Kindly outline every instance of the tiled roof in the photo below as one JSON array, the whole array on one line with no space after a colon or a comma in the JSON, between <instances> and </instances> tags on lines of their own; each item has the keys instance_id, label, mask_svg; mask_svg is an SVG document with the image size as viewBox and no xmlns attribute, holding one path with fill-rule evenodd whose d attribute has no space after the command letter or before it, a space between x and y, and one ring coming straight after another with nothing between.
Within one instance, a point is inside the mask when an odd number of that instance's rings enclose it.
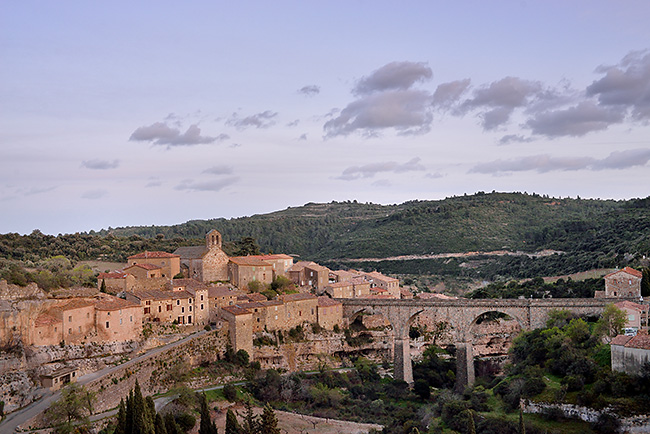
<instances>
[{"instance_id":1,"label":"tiled roof","mask_svg":"<svg viewBox=\"0 0 650 434\"><path fill-rule=\"evenodd\" d=\"M255 301L266 301L268 300L267 297L262 294L258 293L248 293L250 294L246 294L250 300Z\"/></svg>"},{"instance_id":2,"label":"tiled roof","mask_svg":"<svg viewBox=\"0 0 650 434\"><path fill-rule=\"evenodd\" d=\"M348 287L353 285L354 284L350 281L343 281L341 282L337 282L329 284L328 286L334 288Z\"/></svg>"},{"instance_id":3,"label":"tiled roof","mask_svg":"<svg viewBox=\"0 0 650 434\"><path fill-rule=\"evenodd\" d=\"M129 293L141 300L165 300L174 299L193 298L193 296L188 292L184 290L179 291L149 290L136 290Z\"/></svg>"},{"instance_id":4,"label":"tiled roof","mask_svg":"<svg viewBox=\"0 0 650 434\"><path fill-rule=\"evenodd\" d=\"M640 330L636 336L632 337L632 339L625 344L625 348L635 348L639 349L650 350L650 337L647 333L647 331Z\"/></svg>"},{"instance_id":5,"label":"tiled roof","mask_svg":"<svg viewBox=\"0 0 650 434\"><path fill-rule=\"evenodd\" d=\"M204 246L190 246L186 247L180 247L175 250L173 254L179 255L183 259L195 259L202 258L209 250Z\"/></svg>"},{"instance_id":6,"label":"tiled roof","mask_svg":"<svg viewBox=\"0 0 650 434\"><path fill-rule=\"evenodd\" d=\"M394 281L398 281L398 279L391 277L375 271L372 272L366 273L365 274L365 275L371 277L372 279L376 279L381 280L388 282Z\"/></svg>"},{"instance_id":7,"label":"tiled roof","mask_svg":"<svg viewBox=\"0 0 650 434\"><path fill-rule=\"evenodd\" d=\"M106 296L102 296L95 302L95 306L97 310L108 311L112 311L121 309L126 308L139 306L136 304L128 301L118 297Z\"/></svg>"},{"instance_id":8,"label":"tiled roof","mask_svg":"<svg viewBox=\"0 0 650 434\"><path fill-rule=\"evenodd\" d=\"M606 278L622 272L632 275L639 278L642 278L642 272L639 271L629 267L625 267L625 268L616 271L604 276Z\"/></svg>"},{"instance_id":9,"label":"tiled roof","mask_svg":"<svg viewBox=\"0 0 650 434\"><path fill-rule=\"evenodd\" d=\"M248 256L242 257L229 257L230 261L238 265L243 266L270 266L272 265L259 259L254 257Z\"/></svg>"},{"instance_id":10,"label":"tiled roof","mask_svg":"<svg viewBox=\"0 0 650 434\"><path fill-rule=\"evenodd\" d=\"M205 284L195 279L189 278L185 278L181 279L172 279L172 287L177 288L181 287L190 289L199 290L204 290L210 288Z\"/></svg>"},{"instance_id":11,"label":"tiled roof","mask_svg":"<svg viewBox=\"0 0 650 434\"><path fill-rule=\"evenodd\" d=\"M117 272L111 272L107 273L101 273L98 275L98 279L125 279L128 274L129 273Z\"/></svg>"},{"instance_id":12,"label":"tiled roof","mask_svg":"<svg viewBox=\"0 0 650 434\"><path fill-rule=\"evenodd\" d=\"M647 306L635 303L626 300L624 301L618 302L614 304L616 307L623 308L623 307L640 311L644 311L648 309Z\"/></svg>"},{"instance_id":13,"label":"tiled roof","mask_svg":"<svg viewBox=\"0 0 650 434\"><path fill-rule=\"evenodd\" d=\"M288 270L288 271L293 272L297 272L301 271L307 266L311 264L312 264L312 262L306 261L300 261L298 262L293 264Z\"/></svg>"},{"instance_id":14,"label":"tiled roof","mask_svg":"<svg viewBox=\"0 0 650 434\"><path fill-rule=\"evenodd\" d=\"M135 264L131 266L125 268L125 271L134 267L138 267L147 270L154 270L161 269L161 267L153 264L144 263L142 264Z\"/></svg>"},{"instance_id":15,"label":"tiled roof","mask_svg":"<svg viewBox=\"0 0 650 434\"><path fill-rule=\"evenodd\" d=\"M212 286L208 288L208 297L215 298L213 297L231 296L235 296L239 294L239 291L234 290L227 286Z\"/></svg>"},{"instance_id":16,"label":"tiled roof","mask_svg":"<svg viewBox=\"0 0 650 434\"><path fill-rule=\"evenodd\" d=\"M296 301L309 300L316 299L318 298L314 295L309 293L294 293L296 294L291 294L281 295L280 298L284 303L289 302Z\"/></svg>"},{"instance_id":17,"label":"tiled roof","mask_svg":"<svg viewBox=\"0 0 650 434\"><path fill-rule=\"evenodd\" d=\"M610 343L610 345L625 346L626 343L632 339L632 336L623 335L619 335L614 337Z\"/></svg>"},{"instance_id":18,"label":"tiled roof","mask_svg":"<svg viewBox=\"0 0 650 434\"><path fill-rule=\"evenodd\" d=\"M321 307L325 307L339 305L343 304L339 301L329 298L330 297L320 296L322 297L318 297L318 306Z\"/></svg>"},{"instance_id":19,"label":"tiled roof","mask_svg":"<svg viewBox=\"0 0 650 434\"><path fill-rule=\"evenodd\" d=\"M37 327L48 326L61 322L62 319L51 315L51 314L48 313L44 313L40 315L35 319L35 326Z\"/></svg>"},{"instance_id":20,"label":"tiled roof","mask_svg":"<svg viewBox=\"0 0 650 434\"><path fill-rule=\"evenodd\" d=\"M127 259L139 259L160 258L172 258L179 257L179 255L161 251L145 251L128 257Z\"/></svg>"},{"instance_id":21,"label":"tiled roof","mask_svg":"<svg viewBox=\"0 0 650 434\"><path fill-rule=\"evenodd\" d=\"M329 272L329 269L326 267L312 262L305 266L305 268L319 272L321 272L325 271Z\"/></svg>"},{"instance_id":22,"label":"tiled roof","mask_svg":"<svg viewBox=\"0 0 650 434\"><path fill-rule=\"evenodd\" d=\"M266 255L254 255L248 256L264 260L269 260L288 259L292 259L292 257L288 255L284 254L270 254Z\"/></svg>"},{"instance_id":23,"label":"tiled roof","mask_svg":"<svg viewBox=\"0 0 650 434\"><path fill-rule=\"evenodd\" d=\"M232 314L236 316L240 315L251 314L249 310L236 305L232 306L226 306L221 309Z\"/></svg>"}]
</instances>

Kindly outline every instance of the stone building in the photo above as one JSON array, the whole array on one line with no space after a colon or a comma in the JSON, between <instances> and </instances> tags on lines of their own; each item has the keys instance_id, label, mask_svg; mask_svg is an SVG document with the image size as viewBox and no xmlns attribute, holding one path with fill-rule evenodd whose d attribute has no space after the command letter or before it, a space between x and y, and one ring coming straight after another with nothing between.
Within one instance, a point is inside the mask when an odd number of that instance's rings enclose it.
<instances>
[{"instance_id":1,"label":"stone building","mask_svg":"<svg viewBox=\"0 0 650 434\"><path fill-rule=\"evenodd\" d=\"M241 289L247 288L251 282L255 281L265 285L269 284L273 281L274 273L272 264L252 256L246 256L244 257L231 257L228 266L228 275L232 284Z\"/></svg>"},{"instance_id":2,"label":"stone building","mask_svg":"<svg viewBox=\"0 0 650 434\"><path fill-rule=\"evenodd\" d=\"M328 330L332 330L335 325L341 327L343 323L343 307L341 302L322 295L321 297L318 297L317 308L317 321L320 326Z\"/></svg>"},{"instance_id":3,"label":"stone building","mask_svg":"<svg viewBox=\"0 0 650 434\"><path fill-rule=\"evenodd\" d=\"M223 285L219 286L212 286L208 288L209 306L210 310L209 317L209 322L216 322L220 315L220 309L227 306L231 306L237 303L237 298L241 291L236 290L231 287Z\"/></svg>"},{"instance_id":4,"label":"stone building","mask_svg":"<svg viewBox=\"0 0 650 434\"><path fill-rule=\"evenodd\" d=\"M222 249L222 236L218 231L212 230L205 236L205 246L200 246L180 247L174 253L180 256L180 262L183 276L206 282L228 281L228 266L229 258Z\"/></svg>"},{"instance_id":5,"label":"stone building","mask_svg":"<svg viewBox=\"0 0 650 434\"><path fill-rule=\"evenodd\" d=\"M194 324L196 316L194 295L185 290L170 291L168 290L143 290L141 291L126 292L126 299L140 305L143 321L170 323L174 322L181 325L189 324Z\"/></svg>"},{"instance_id":6,"label":"stone building","mask_svg":"<svg viewBox=\"0 0 650 434\"><path fill-rule=\"evenodd\" d=\"M97 280L97 289L101 289L103 281L106 288L106 293L117 294L121 292L133 290L135 286L135 278L133 275L120 271L114 271L116 272L99 273Z\"/></svg>"},{"instance_id":7,"label":"stone building","mask_svg":"<svg viewBox=\"0 0 650 434\"><path fill-rule=\"evenodd\" d=\"M296 285L301 287L308 286L315 289L321 294L329 284L329 278L330 270L325 267L309 261L300 261L287 270L287 275Z\"/></svg>"},{"instance_id":8,"label":"stone building","mask_svg":"<svg viewBox=\"0 0 650 434\"><path fill-rule=\"evenodd\" d=\"M136 280L152 279L163 278L163 270L159 266L152 264L142 263L144 264L135 264L128 266L124 268L124 273L134 276Z\"/></svg>"},{"instance_id":9,"label":"stone building","mask_svg":"<svg viewBox=\"0 0 650 434\"><path fill-rule=\"evenodd\" d=\"M618 335L610 342L611 352L611 362L612 370L638 376L642 374L642 370L645 364L650 363L650 337L647 330L639 330L636 336Z\"/></svg>"},{"instance_id":10,"label":"stone building","mask_svg":"<svg viewBox=\"0 0 650 434\"><path fill-rule=\"evenodd\" d=\"M370 281L370 285L371 289L376 288L384 289L386 294L393 298L397 299L401 298L399 283L398 279L383 275L383 274L375 271L368 273L363 273L364 277ZM384 291L377 291L382 293Z\"/></svg>"},{"instance_id":11,"label":"stone building","mask_svg":"<svg viewBox=\"0 0 650 434\"><path fill-rule=\"evenodd\" d=\"M272 265L273 275L273 279L277 276L286 276L288 271L293 265L293 259L291 256L284 254L268 254L266 255L252 255L247 257L258 259L263 261Z\"/></svg>"},{"instance_id":12,"label":"stone building","mask_svg":"<svg viewBox=\"0 0 650 434\"><path fill-rule=\"evenodd\" d=\"M120 342L138 339L142 332L142 310L139 305L117 297L105 296L98 296L95 305L97 340L100 342Z\"/></svg>"},{"instance_id":13,"label":"stone building","mask_svg":"<svg viewBox=\"0 0 650 434\"><path fill-rule=\"evenodd\" d=\"M46 346L63 344L80 344L84 342L90 342L103 343L128 341L136 339L142 331L142 316L140 306L126 300L106 294L100 294L92 298L77 298L63 302L55 301L47 304L44 310L34 318L26 341L27 345Z\"/></svg>"},{"instance_id":14,"label":"stone building","mask_svg":"<svg viewBox=\"0 0 650 434\"><path fill-rule=\"evenodd\" d=\"M209 291L209 287L202 282L200 282L194 279L174 279L172 282L172 289L175 291L185 291L194 297L194 320L195 324L202 325L208 324L210 320Z\"/></svg>"},{"instance_id":15,"label":"stone building","mask_svg":"<svg viewBox=\"0 0 650 434\"><path fill-rule=\"evenodd\" d=\"M350 280L338 282L331 283L325 287L325 291L330 297L335 298L354 298L354 283Z\"/></svg>"},{"instance_id":16,"label":"stone building","mask_svg":"<svg viewBox=\"0 0 650 434\"><path fill-rule=\"evenodd\" d=\"M180 273L180 261L181 257L177 254L159 251L146 251L128 257L127 260L128 266L125 271L130 267L136 265L144 265L149 264L158 267L158 271L153 271L154 269L150 268L152 275L146 277L161 277L171 279L175 276ZM136 275L137 279L141 277Z\"/></svg>"},{"instance_id":17,"label":"stone building","mask_svg":"<svg viewBox=\"0 0 650 434\"><path fill-rule=\"evenodd\" d=\"M639 299L641 296L641 287L642 273L639 271L628 267L621 269L609 274L604 277L605 283L605 296L608 298L632 298Z\"/></svg>"},{"instance_id":18,"label":"stone building","mask_svg":"<svg viewBox=\"0 0 650 434\"><path fill-rule=\"evenodd\" d=\"M43 346L56 345L60 343L69 344L78 344L87 339L95 330L95 307L92 301L85 299L74 299L63 303L57 302L49 305L39 316L35 317L28 343L32 345Z\"/></svg>"},{"instance_id":19,"label":"stone building","mask_svg":"<svg viewBox=\"0 0 650 434\"><path fill-rule=\"evenodd\" d=\"M278 298L285 306L285 329L290 329L305 323L312 323L317 322L317 309L318 303L317 298L315 295L307 293L297 293L295 294L288 294L279 296Z\"/></svg>"},{"instance_id":20,"label":"stone building","mask_svg":"<svg viewBox=\"0 0 650 434\"><path fill-rule=\"evenodd\" d=\"M229 331L230 343L235 351L244 350L250 355L253 356L253 335L252 326L253 320L252 313L247 309L235 305L223 307L221 310L222 318L228 322L229 326Z\"/></svg>"}]
</instances>

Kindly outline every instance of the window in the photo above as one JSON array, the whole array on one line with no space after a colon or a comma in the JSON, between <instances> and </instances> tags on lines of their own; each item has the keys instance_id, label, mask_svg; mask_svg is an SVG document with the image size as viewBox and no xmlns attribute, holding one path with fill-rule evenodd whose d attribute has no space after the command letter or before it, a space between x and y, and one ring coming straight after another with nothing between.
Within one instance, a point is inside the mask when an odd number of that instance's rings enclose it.
<instances>
[{"instance_id":1,"label":"window","mask_svg":"<svg viewBox=\"0 0 650 434\"><path fill-rule=\"evenodd\" d=\"M144 303L147 305L151 305L151 300L150 302L149 300Z\"/></svg>"},{"instance_id":2,"label":"window","mask_svg":"<svg viewBox=\"0 0 650 434\"><path fill-rule=\"evenodd\" d=\"M90 314L91 313L87 312L87 318L90 318Z\"/></svg>"},{"instance_id":3,"label":"window","mask_svg":"<svg viewBox=\"0 0 650 434\"><path fill-rule=\"evenodd\" d=\"M192 299L190 297L188 300L188 303L192 303Z\"/></svg>"},{"instance_id":4,"label":"window","mask_svg":"<svg viewBox=\"0 0 650 434\"><path fill-rule=\"evenodd\" d=\"M167 312L168 311L171 311L173 309L173 305L172 304L168 304L166 307Z\"/></svg>"},{"instance_id":5,"label":"window","mask_svg":"<svg viewBox=\"0 0 650 434\"><path fill-rule=\"evenodd\" d=\"M189 311L192 312L192 306L189 306Z\"/></svg>"},{"instance_id":6,"label":"window","mask_svg":"<svg viewBox=\"0 0 650 434\"><path fill-rule=\"evenodd\" d=\"M200 300L203 301L204 299L204 297L202 293L200 296Z\"/></svg>"},{"instance_id":7,"label":"window","mask_svg":"<svg viewBox=\"0 0 650 434\"><path fill-rule=\"evenodd\" d=\"M83 331L82 330L81 326L79 326L78 329L79 332Z\"/></svg>"},{"instance_id":8,"label":"window","mask_svg":"<svg viewBox=\"0 0 650 434\"><path fill-rule=\"evenodd\" d=\"M202 310L204 310L204 306L202 303L200 306L201 311Z\"/></svg>"},{"instance_id":9,"label":"window","mask_svg":"<svg viewBox=\"0 0 650 434\"><path fill-rule=\"evenodd\" d=\"M130 322L133 322L133 316L130 316Z\"/></svg>"},{"instance_id":10,"label":"window","mask_svg":"<svg viewBox=\"0 0 650 434\"><path fill-rule=\"evenodd\" d=\"M71 334L72 332L72 328L69 328L68 333Z\"/></svg>"},{"instance_id":11,"label":"window","mask_svg":"<svg viewBox=\"0 0 650 434\"><path fill-rule=\"evenodd\" d=\"M181 307L181 312L184 313L184 307Z\"/></svg>"},{"instance_id":12,"label":"window","mask_svg":"<svg viewBox=\"0 0 650 434\"><path fill-rule=\"evenodd\" d=\"M180 300L177 300L177 306L180 305Z\"/></svg>"},{"instance_id":13,"label":"window","mask_svg":"<svg viewBox=\"0 0 650 434\"><path fill-rule=\"evenodd\" d=\"M122 318L120 318L120 325L124 324L123 323Z\"/></svg>"},{"instance_id":14,"label":"window","mask_svg":"<svg viewBox=\"0 0 650 434\"><path fill-rule=\"evenodd\" d=\"M632 314L628 316L629 321L634 321L635 319L635 315Z\"/></svg>"},{"instance_id":15,"label":"window","mask_svg":"<svg viewBox=\"0 0 650 434\"><path fill-rule=\"evenodd\" d=\"M312 307L311 312L311 314L314 315L314 310Z\"/></svg>"},{"instance_id":16,"label":"window","mask_svg":"<svg viewBox=\"0 0 650 434\"><path fill-rule=\"evenodd\" d=\"M150 314L150 307L145 307L144 309L144 313L145 315Z\"/></svg>"},{"instance_id":17,"label":"window","mask_svg":"<svg viewBox=\"0 0 650 434\"><path fill-rule=\"evenodd\" d=\"M159 305L158 307L158 311L160 314L162 310L162 306Z\"/></svg>"},{"instance_id":18,"label":"window","mask_svg":"<svg viewBox=\"0 0 650 434\"><path fill-rule=\"evenodd\" d=\"M108 329L110 325L110 324L107 320L106 322L106 329Z\"/></svg>"},{"instance_id":19,"label":"window","mask_svg":"<svg viewBox=\"0 0 650 434\"><path fill-rule=\"evenodd\" d=\"M68 320L69 318L69 322L72 322L72 316L69 316Z\"/></svg>"}]
</instances>

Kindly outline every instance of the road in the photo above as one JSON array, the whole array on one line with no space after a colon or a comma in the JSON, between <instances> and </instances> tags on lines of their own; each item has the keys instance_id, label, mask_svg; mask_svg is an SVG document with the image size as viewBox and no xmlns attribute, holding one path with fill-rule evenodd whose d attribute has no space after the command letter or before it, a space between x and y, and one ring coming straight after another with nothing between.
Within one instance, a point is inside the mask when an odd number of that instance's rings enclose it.
<instances>
[{"instance_id":1,"label":"road","mask_svg":"<svg viewBox=\"0 0 650 434\"><path fill-rule=\"evenodd\" d=\"M8 414L5 420L0 425L0 434L9 434L16 433L19 426L24 424L44 411L54 402L60 397L60 390L55 392L48 391L38 400L17 411ZM202 329L200 332L191 335L169 344L152 349L120 365L107 367L101 370L79 377L76 384L84 385L108 375L119 369L135 364L144 359L171 349L188 341L209 332Z\"/></svg>"}]
</instances>

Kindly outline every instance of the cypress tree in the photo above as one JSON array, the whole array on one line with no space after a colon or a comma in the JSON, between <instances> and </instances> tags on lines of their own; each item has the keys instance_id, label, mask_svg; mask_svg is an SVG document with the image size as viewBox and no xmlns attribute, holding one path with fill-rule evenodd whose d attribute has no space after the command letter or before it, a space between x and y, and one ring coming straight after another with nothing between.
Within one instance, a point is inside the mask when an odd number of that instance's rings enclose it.
<instances>
[{"instance_id":1,"label":"cypress tree","mask_svg":"<svg viewBox=\"0 0 650 434\"><path fill-rule=\"evenodd\" d=\"M280 434L280 430L278 427L278 420L272 407L267 403L264 408L261 418L260 429L261 434Z\"/></svg>"},{"instance_id":2,"label":"cypress tree","mask_svg":"<svg viewBox=\"0 0 650 434\"><path fill-rule=\"evenodd\" d=\"M200 408L200 423L199 434L217 434L217 431L215 423L211 421L209 408L206 395L204 393L199 396Z\"/></svg>"},{"instance_id":3,"label":"cypress tree","mask_svg":"<svg viewBox=\"0 0 650 434\"><path fill-rule=\"evenodd\" d=\"M126 405L123 398L122 398L119 405L117 416L117 421L116 428L113 434L126 434Z\"/></svg>"},{"instance_id":4,"label":"cypress tree","mask_svg":"<svg viewBox=\"0 0 650 434\"><path fill-rule=\"evenodd\" d=\"M226 416L225 434L242 434L242 429L234 413L231 409L228 409Z\"/></svg>"},{"instance_id":5,"label":"cypress tree","mask_svg":"<svg viewBox=\"0 0 650 434\"><path fill-rule=\"evenodd\" d=\"M160 414L156 413L155 418L154 426L155 434L168 434L166 428L164 421Z\"/></svg>"},{"instance_id":6,"label":"cypress tree","mask_svg":"<svg viewBox=\"0 0 650 434\"><path fill-rule=\"evenodd\" d=\"M246 412L244 416L242 427L242 432L246 434L258 434L259 423L256 416L254 415L251 401L249 399L245 404Z\"/></svg>"},{"instance_id":7,"label":"cypress tree","mask_svg":"<svg viewBox=\"0 0 650 434\"><path fill-rule=\"evenodd\" d=\"M175 421L174 417L171 413L167 413L164 417L165 426L167 433L168 434L183 434L178 426Z\"/></svg>"}]
</instances>

